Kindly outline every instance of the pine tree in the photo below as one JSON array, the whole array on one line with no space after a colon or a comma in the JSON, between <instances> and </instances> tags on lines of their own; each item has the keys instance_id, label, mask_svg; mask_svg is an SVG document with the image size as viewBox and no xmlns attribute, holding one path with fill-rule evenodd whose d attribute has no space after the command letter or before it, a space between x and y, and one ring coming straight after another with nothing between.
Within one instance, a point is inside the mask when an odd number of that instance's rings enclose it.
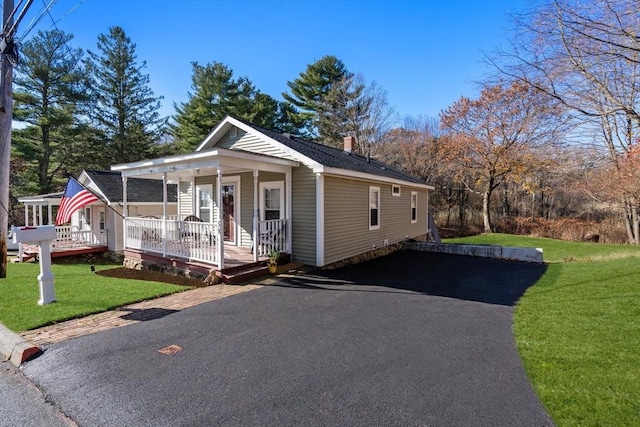
<instances>
[{"instance_id":1,"label":"pine tree","mask_svg":"<svg viewBox=\"0 0 640 427\"><path fill-rule=\"evenodd\" d=\"M89 57L85 64L91 80L91 88L90 93L95 104L91 116L96 126L101 133L99 141L106 156L102 159L103 166L107 167L111 164L135 161L150 157L156 144L161 137L167 120L159 114L161 97L156 97L149 86L150 77L142 71L147 67L144 60L140 66L137 62L136 46L121 27L116 26L109 28L109 35L99 34L97 46L99 53L88 51Z\"/></svg>"},{"instance_id":2,"label":"pine tree","mask_svg":"<svg viewBox=\"0 0 640 427\"><path fill-rule=\"evenodd\" d=\"M179 147L181 151L189 151L195 148L225 116L229 115L267 128L285 132L292 132L298 128L291 123L290 116L296 113L292 108L257 90L247 77L234 78L232 69L219 62L210 63L203 66L193 62L192 91L188 93L188 102L174 105L176 113L173 117L174 122L171 127L171 133Z\"/></svg>"},{"instance_id":3,"label":"pine tree","mask_svg":"<svg viewBox=\"0 0 640 427\"><path fill-rule=\"evenodd\" d=\"M294 80L286 83L292 93L282 93L284 99L300 110L295 117L296 121L302 124L301 131L305 137L317 140L326 144L336 146L342 144L342 139L350 129L347 127L348 122L349 110L363 90L363 86L353 81L354 74L349 72L343 62L334 56L328 55L311 64Z\"/></svg>"},{"instance_id":4,"label":"pine tree","mask_svg":"<svg viewBox=\"0 0 640 427\"><path fill-rule=\"evenodd\" d=\"M13 130L13 140L14 156L30 167L24 168L19 178L17 191L25 194L48 193L58 189L64 178L65 171L74 171L81 167L84 138L87 126L82 121L86 100L86 82L80 66L83 50L68 47L73 36L58 30L44 32L40 31L35 37L22 45L21 59L16 66L14 119L27 124L25 128Z\"/></svg>"}]
</instances>

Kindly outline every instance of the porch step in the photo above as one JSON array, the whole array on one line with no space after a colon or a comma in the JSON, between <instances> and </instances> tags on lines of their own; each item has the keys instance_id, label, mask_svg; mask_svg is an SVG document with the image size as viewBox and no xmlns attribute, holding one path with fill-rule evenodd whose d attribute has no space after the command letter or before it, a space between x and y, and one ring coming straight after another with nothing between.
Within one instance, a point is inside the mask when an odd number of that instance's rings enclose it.
<instances>
[{"instance_id":1,"label":"porch step","mask_svg":"<svg viewBox=\"0 0 640 427\"><path fill-rule=\"evenodd\" d=\"M227 268L216 271L216 276L220 277L223 283L228 284L236 284L259 277L265 276L269 274L268 268L265 261L260 261L233 267ZM278 261L280 265L290 261L290 254L282 254Z\"/></svg>"},{"instance_id":2,"label":"porch step","mask_svg":"<svg viewBox=\"0 0 640 427\"><path fill-rule=\"evenodd\" d=\"M216 271L216 276L220 277L223 283L228 284L237 284L252 279L263 276L268 274L268 267L266 266L264 261L261 261L252 263L220 270Z\"/></svg>"}]
</instances>

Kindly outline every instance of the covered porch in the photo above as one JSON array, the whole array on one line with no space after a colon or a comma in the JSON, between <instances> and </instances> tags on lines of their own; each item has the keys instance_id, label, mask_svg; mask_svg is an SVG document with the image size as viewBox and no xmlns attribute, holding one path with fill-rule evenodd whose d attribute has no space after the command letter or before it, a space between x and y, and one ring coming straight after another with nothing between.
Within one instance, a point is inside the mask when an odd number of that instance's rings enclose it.
<instances>
[{"instance_id":1,"label":"covered porch","mask_svg":"<svg viewBox=\"0 0 640 427\"><path fill-rule=\"evenodd\" d=\"M108 235L106 229L95 230L91 229L83 229L77 225L55 226L56 238L51 247L51 257L55 258L81 254L94 253L108 251ZM53 225L55 221L55 214L62 198L63 192L21 197L17 200L25 206L24 226L28 227L32 226ZM18 251L18 261L23 261L40 256L38 245L22 244L14 244L10 241L9 248Z\"/></svg>"},{"instance_id":2,"label":"covered porch","mask_svg":"<svg viewBox=\"0 0 640 427\"><path fill-rule=\"evenodd\" d=\"M145 254L154 258L156 262L201 264L220 270L232 266L264 260L273 253L291 254L291 194L292 168L298 166L298 162L236 150L216 149L114 166L111 168L121 172L123 183L123 229L125 253ZM152 217L133 217L128 215L127 190L127 181L130 177L163 180L163 214ZM167 187L169 183L178 184L178 215L167 215Z\"/></svg>"}]
</instances>

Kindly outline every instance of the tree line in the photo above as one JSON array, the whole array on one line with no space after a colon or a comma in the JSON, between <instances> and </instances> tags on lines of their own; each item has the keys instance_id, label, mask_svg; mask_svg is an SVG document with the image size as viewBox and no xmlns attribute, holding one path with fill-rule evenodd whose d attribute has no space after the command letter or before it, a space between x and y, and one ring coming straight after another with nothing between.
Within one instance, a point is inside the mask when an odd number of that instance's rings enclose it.
<instances>
[{"instance_id":1,"label":"tree line","mask_svg":"<svg viewBox=\"0 0 640 427\"><path fill-rule=\"evenodd\" d=\"M27 126L13 131L12 195L24 195L59 190L67 173L77 174L82 168L107 168L113 164L192 151L226 114L274 130L297 135L315 142L340 147L345 135L356 136L356 154L378 158L435 186L430 202L440 226L491 232L515 218L573 218L598 221L618 217L628 243L639 244L638 128L640 121L638 109L640 50L640 7L634 0L545 0L526 13L513 16L509 49L486 56L496 72L481 82L477 97L463 96L442 111L439 117L401 117L388 103L385 89L348 69L342 61L331 54L318 59L289 82L280 100L258 90L248 77L237 77L229 66L215 61L206 64L192 63L191 88L184 103L174 103L175 113L169 118L159 116L160 98L151 91L145 63L137 60L135 45L118 26L99 36L95 53L69 47L73 37L58 30L42 32L22 46L22 59L16 68L15 117Z\"/></svg>"}]
</instances>

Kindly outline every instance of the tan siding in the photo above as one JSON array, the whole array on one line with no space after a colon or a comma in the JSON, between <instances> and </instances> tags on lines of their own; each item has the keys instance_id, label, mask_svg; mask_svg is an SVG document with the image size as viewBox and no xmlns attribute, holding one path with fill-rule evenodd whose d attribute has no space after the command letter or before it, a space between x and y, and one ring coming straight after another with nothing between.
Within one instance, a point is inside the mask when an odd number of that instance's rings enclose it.
<instances>
[{"instance_id":1,"label":"tan siding","mask_svg":"<svg viewBox=\"0 0 640 427\"><path fill-rule=\"evenodd\" d=\"M221 148L242 150L254 153L268 155L293 160L293 157L281 150L275 147L261 135L257 135L246 133L239 129L238 130L238 137L231 137L228 131L215 146Z\"/></svg>"},{"instance_id":2,"label":"tan siding","mask_svg":"<svg viewBox=\"0 0 640 427\"><path fill-rule=\"evenodd\" d=\"M128 205L129 215L132 216L144 217L145 216L154 216L160 218L162 217L163 209L162 204L152 205L139 205L132 204ZM177 206L175 203L167 205L167 215L175 215L177 211Z\"/></svg>"},{"instance_id":3,"label":"tan siding","mask_svg":"<svg viewBox=\"0 0 640 427\"><path fill-rule=\"evenodd\" d=\"M325 181L325 265L334 262L371 250L373 246L382 247L387 239L389 244L397 243L408 237L414 237L424 234L426 229L426 190L413 190L418 192L418 222L412 225L410 214L410 196L412 189L408 186L402 186L400 198L392 196L390 184L352 180L326 176ZM380 188L380 228L376 230L369 230L369 186L375 186Z\"/></svg>"},{"instance_id":4,"label":"tan siding","mask_svg":"<svg viewBox=\"0 0 640 427\"><path fill-rule=\"evenodd\" d=\"M297 168L293 168L292 175L292 197L293 201L292 206L292 254L294 262L300 262L311 265L316 265L316 178L314 173L308 168L302 166Z\"/></svg>"},{"instance_id":5,"label":"tan siding","mask_svg":"<svg viewBox=\"0 0 640 427\"><path fill-rule=\"evenodd\" d=\"M238 128L234 127L233 129L238 133L232 136L232 130L227 131L216 144L217 147L226 148L232 148L233 144L246 135L246 132Z\"/></svg>"}]
</instances>

